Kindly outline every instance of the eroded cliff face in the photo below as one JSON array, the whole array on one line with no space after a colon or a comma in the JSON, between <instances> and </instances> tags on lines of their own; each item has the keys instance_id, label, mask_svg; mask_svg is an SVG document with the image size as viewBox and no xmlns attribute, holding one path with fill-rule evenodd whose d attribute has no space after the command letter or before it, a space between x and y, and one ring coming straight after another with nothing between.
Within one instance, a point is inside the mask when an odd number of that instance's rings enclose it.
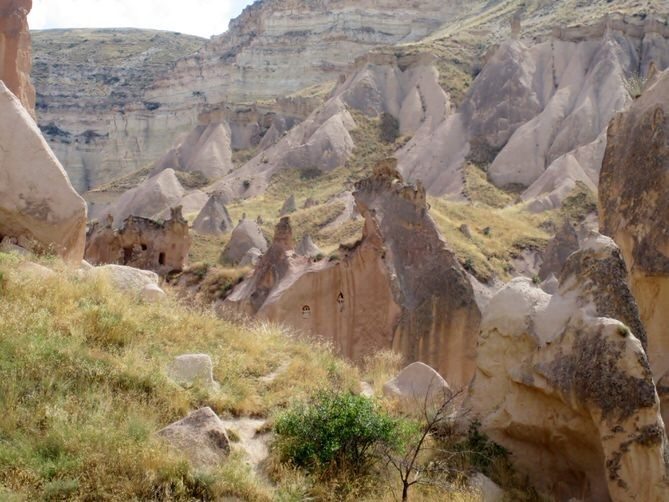
<instances>
[{"instance_id":1,"label":"eroded cliff face","mask_svg":"<svg viewBox=\"0 0 669 502\"><path fill-rule=\"evenodd\" d=\"M536 44L514 39L504 42L486 64L456 113L448 116L435 130L419 130L412 141L398 154L402 173L411 179L422 179L430 193L458 195L462 190L462 166L469 161L487 168L490 180L500 187L512 185L525 187L522 197L534 211L558 207L579 181L595 192L606 142L606 129L611 118L631 103L635 83L645 76L652 62L661 70L669 65L669 29L664 18L652 15L643 18L612 14L592 24L554 30L549 40Z\"/></svg>"},{"instance_id":2,"label":"eroded cliff face","mask_svg":"<svg viewBox=\"0 0 669 502\"><path fill-rule=\"evenodd\" d=\"M181 35L121 30L70 31L71 44L61 44L60 51L45 47L49 40L58 40L49 32L37 32L36 82L39 94L40 123L52 147L65 166L78 190L84 191L152 164L181 141L193 127L202 124L201 115L221 106L271 101L270 110L286 116L291 121L304 119L316 106L309 97L289 97L295 91L333 81L359 56L378 46L419 40L439 27L443 21L469 5L461 0L423 0L411 3L398 0L363 1L341 0L324 2L272 0L257 2L231 23L229 31L211 40L192 56L182 58L203 42ZM106 60L103 56L111 50L110 43L128 47L126 51ZM235 121L226 117L227 126L232 129L233 144L237 138ZM284 130L273 131L268 146L280 138ZM63 53L71 54L71 58L61 61ZM268 132L260 120L258 129ZM91 66L89 59L99 63Z\"/></svg>"},{"instance_id":3,"label":"eroded cliff face","mask_svg":"<svg viewBox=\"0 0 669 502\"><path fill-rule=\"evenodd\" d=\"M18 97L23 105L34 118L35 114L35 90L31 82L30 76L32 65L31 39L27 21L27 16L32 7L32 0L1 0L0 5L0 78L14 95Z\"/></svg>"},{"instance_id":4,"label":"eroded cliff face","mask_svg":"<svg viewBox=\"0 0 669 502\"><path fill-rule=\"evenodd\" d=\"M613 238L622 249L630 276L632 289L639 305L641 316L648 334L648 351L652 369L663 401L663 415L669 418L669 313L666 308L669 304L669 199L667 195L669 188L669 71L654 76L642 95L628 111L615 117L608 130L608 144L600 178L600 219L602 231Z\"/></svg>"},{"instance_id":5,"label":"eroded cliff face","mask_svg":"<svg viewBox=\"0 0 669 502\"><path fill-rule=\"evenodd\" d=\"M584 242L582 249L570 256L562 272L558 291L550 296L525 278L516 279L497 293L484 312L477 357L477 371L469 399L473 414L481 419L482 428L491 438L511 451L513 461L521 471L528 473L534 485L562 501L576 497L588 500L662 501L669 496L667 441L660 412L660 403L644 346L646 341L636 305L629 288L622 256L612 239L594 234Z\"/></svg>"},{"instance_id":6,"label":"eroded cliff face","mask_svg":"<svg viewBox=\"0 0 669 502\"><path fill-rule=\"evenodd\" d=\"M336 79L355 58L368 52L373 47L420 40L440 27L445 20L465 11L471 3L460 0L422 0L414 3L401 0L332 0L328 1L282 0L264 0L255 3L245 9L241 16L231 22L228 32L213 39L194 56L179 61L174 70L158 81L147 93L148 98L160 102L169 103L184 95L194 92L201 93L211 102L247 102L284 96L309 86Z\"/></svg>"},{"instance_id":7,"label":"eroded cliff face","mask_svg":"<svg viewBox=\"0 0 669 502\"><path fill-rule=\"evenodd\" d=\"M288 218L284 218L277 228L274 243L260 261L252 276L234 290L226 302L229 306L266 319L286 324L309 335L330 341L340 353L357 362L382 349L392 349L403 355L408 362L423 361L438 370L455 389L467 386L474 372L476 339L480 323L480 313L467 275L441 238L427 211L425 192L421 187L405 185L394 167L394 162L389 161L378 166L374 175L358 184L354 195L365 224L362 240L353 246L340 248L338 260L315 261L295 253Z\"/></svg>"}]
</instances>

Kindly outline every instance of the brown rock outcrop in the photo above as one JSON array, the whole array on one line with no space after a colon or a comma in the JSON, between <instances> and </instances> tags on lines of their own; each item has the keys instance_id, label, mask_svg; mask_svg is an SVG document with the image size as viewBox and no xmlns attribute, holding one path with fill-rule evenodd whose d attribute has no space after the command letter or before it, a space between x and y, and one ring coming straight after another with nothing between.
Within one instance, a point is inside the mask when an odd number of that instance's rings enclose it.
<instances>
[{"instance_id":1,"label":"brown rock outcrop","mask_svg":"<svg viewBox=\"0 0 669 502\"><path fill-rule=\"evenodd\" d=\"M284 323L308 334L330 340L341 354L359 362L366 355L385 349L393 349L403 354L408 362L420 360L434 367L456 388L466 385L473 375L476 341L480 320L480 313L466 274L440 237L428 211L423 188L404 185L392 164L382 164L372 177L359 183L355 195L358 207L365 220L362 239L352 247L340 246L338 259L315 261L295 254L288 218L281 219L274 243L259 263L252 277L237 287L227 301L228 305L270 320Z\"/></svg>"},{"instance_id":2,"label":"brown rock outcrop","mask_svg":"<svg viewBox=\"0 0 669 502\"><path fill-rule=\"evenodd\" d=\"M627 284L624 265L620 252L611 239L596 234L584 242L582 250L570 256L561 274L559 290L555 295L548 295L526 278L517 278L501 290L491 301L484 314L478 348L476 376L471 388L470 405L488 435L511 452L511 457L519 470L528 474L535 485L561 501L576 498L585 500L648 501L668 500L669 489L667 441L660 412L660 404L644 348L645 336L636 305Z\"/></svg>"},{"instance_id":3,"label":"brown rock outcrop","mask_svg":"<svg viewBox=\"0 0 669 502\"><path fill-rule=\"evenodd\" d=\"M37 126L24 107L6 86L0 81L0 240L5 237L16 238L21 243L29 243L28 247L53 251L67 260L79 263L84 255L86 219L86 204L73 188L64 170L43 138Z\"/></svg>"},{"instance_id":4,"label":"brown rock outcrop","mask_svg":"<svg viewBox=\"0 0 669 502\"><path fill-rule=\"evenodd\" d=\"M669 88L669 70L654 77L654 82L632 106L628 111L617 116L608 129L608 142L600 179L600 220L602 232L612 237L622 250L629 273L632 291L639 305L642 320L648 333L648 355L663 403L664 416L669 419L669 206Z\"/></svg>"},{"instance_id":5,"label":"brown rock outcrop","mask_svg":"<svg viewBox=\"0 0 669 502\"><path fill-rule=\"evenodd\" d=\"M158 222L145 218L132 216L125 219L122 227L118 230L113 227L113 221L110 216L104 224L96 222L91 225L87 237L85 258L93 265L106 264L118 264L146 270L151 270L161 275L183 270L187 263L191 240L188 223L181 214L181 207L171 210L171 218L163 223Z\"/></svg>"},{"instance_id":6,"label":"brown rock outcrop","mask_svg":"<svg viewBox=\"0 0 669 502\"><path fill-rule=\"evenodd\" d=\"M32 7L32 0L0 0L0 78L34 118L35 114L35 102L36 94L30 78L32 63L31 39L27 19L28 14Z\"/></svg>"}]
</instances>

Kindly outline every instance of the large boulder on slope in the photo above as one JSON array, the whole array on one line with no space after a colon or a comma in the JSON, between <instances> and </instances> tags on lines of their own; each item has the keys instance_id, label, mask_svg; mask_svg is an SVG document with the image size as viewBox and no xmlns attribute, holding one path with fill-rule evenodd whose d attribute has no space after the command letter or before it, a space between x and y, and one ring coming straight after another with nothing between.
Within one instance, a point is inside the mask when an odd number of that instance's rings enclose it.
<instances>
[{"instance_id":1,"label":"large boulder on slope","mask_svg":"<svg viewBox=\"0 0 669 502\"><path fill-rule=\"evenodd\" d=\"M600 223L602 232L612 237L621 248L629 272L631 287L640 309L641 317L648 334L648 352L654 376L659 385L665 419L669 419L669 194L669 70L659 74L627 112L617 116L609 126L607 146L600 178Z\"/></svg>"},{"instance_id":2,"label":"large boulder on slope","mask_svg":"<svg viewBox=\"0 0 669 502\"><path fill-rule=\"evenodd\" d=\"M231 447L230 442L223 424L211 408L205 407L193 412L183 419L168 426L157 432L158 436L165 440L172 448L187 458L197 467L213 467L219 464L229 455Z\"/></svg>"},{"instance_id":3,"label":"large boulder on slope","mask_svg":"<svg viewBox=\"0 0 669 502\"><path fill-rule=\"evenodd\" d=\"M250 249L256 248L263 252L267 251L268 245L260 227L257 223L249 219L243 219L233 231L229 241L225 247L221 255L221 263L236 265L240 263Z\"/></svg>"},{"instance_id":4,"label":"large boulder on slope","mask_svg":"<svg viewBox=\"0 0 669 502\"><path fill-rule=\"evenodd\" d=\"M483 431L511 452L511 458L521 472L527 473L537 488L562 500L573 498L592 500L629 500L660 501L669 498L669 457L659 401L644 347L645 336L636 305L626 282L624 264L618 248L607 237L593 236L584 243L582 250L570 256L561 275L558 293L550 296L525 278L514 279L493 298L484 313L478 347L476 376L471 389L470 406L474 415L480 419Z\"/></svg>"},{"instance_id":5,"label":"large boulder on slope","mask_svg":"<svg viewBox=\"0 0 669 502\"><path fill-rule=\"evenodd\" d=\"M385 396L397 398L416 408L419 413L424 411L423 405L434 406L432 405L440 406L451 397L451 390L447 383L439 373L429 366L421 362L415 362L406 367L397 375L385 383L383 387L383 392Z\"/></svg>"},{"instance_id":6,"label":"large boulder on slope","mask_svg":"<svg viewBox=\"0 0 669 502\"><path fill-rule=\"evenodd\" d=\"M4 237L17 238L27 242L33 241L37 247L53 251L69 261L78 262L83 258L86 226L86 204L74 189L61 165L54 155L31 116L16 97L11 93L4 83L0 81L0 241Z\"/></svg>"}]
</instances>

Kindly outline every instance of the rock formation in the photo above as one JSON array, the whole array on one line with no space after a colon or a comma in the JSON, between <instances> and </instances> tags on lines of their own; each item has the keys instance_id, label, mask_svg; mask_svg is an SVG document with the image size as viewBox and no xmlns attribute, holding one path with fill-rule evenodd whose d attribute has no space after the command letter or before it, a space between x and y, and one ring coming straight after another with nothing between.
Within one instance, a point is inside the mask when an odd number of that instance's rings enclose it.
<instances>
[{"instance_id":1,"label":"rock formation","mask_svg":"<svg viewBox=\"0 0 669 502\"><path fill-rule=\"evenodd\" d=\"M155 175L148 178L135 187L125 192L116 200L108 204L95 205L91 207L91 219L105 218L111 214L115 226L120 226L125 219L132 216L154 219L168 218L172 207L182 206L184 215L198 214L210 198L205 193L199 190L187 190L182 186L174 169L167 169Z\"/></svg>"},{"instance_id":2,"label":"rock formation","mask_svg":"<svg viewBox=\"0 0 669 502\"><path fill-rule=\"evenodd\" d=\"M168 426L157 432L158 436L162 438L175 450L186 457L193 464L197 467L214 467L222 462L228 455L231 449L230 442L223 424L217 415L208 406L194 412L183 419Z\"/></svg>"},{"instance_id":3,"label":"rock formation","mask_svg":"<svg viewBox=\"0 0 669 502\"><path fill-rule=\"evenodd\" d=\"M83 191L137 170L158 160L193 126L215 124L229 127L235 144L235 123L245 118L227 116L223 121L202 121L200 115L226 103L230 105L255 102L272 103L266 111L285 117L274 121L268 115L256 123L261 133L253 141L263 149L275 142L298 120L304 119L321 100L291 95L302 89L334 81L355 59L375 47L416 41L438 29L443 21L468 9L471 2L460 0L422 0L414 4L399 0L340 0L326 4L304 0L278 1L255 2L230 24L229 31L207 42L182 35L143 32L136 30L97 31L79 30L63 33L64 42L40 32L40 50L36 64L38 88L42 97L40 107L45 113L41 123L55 151L66 167L78 189ZM124 52L109 50L120 42L124 44ZM111 53L115 56L104 59L100 55Z\"/></svg>"},{"instance_id":4,"label":"rock formation","mask_svg":"<svg viewBox=\"0 0 669 502\"><path fill-rule=\"evenodd\" d=\"M206 204L193 222L193 230L201 234L216 235L224 234L232 230L233 226L230 216L225 205L225 198L223 194L219 193L213 193Z\"/></svg>"},{"instance_id":5,"label":"rock formation","mask_svg":"<svg viewBox=\"0 0 669 502\"><path fill-rule=\"evenodd\" d=\"M396 398L411 406L414 412L423 413L425 405L432 406L440 406L451 397L452 393L448 384L434 369L421 362L415 362L403 369L399 374L384 384L383 389L384 396Z\"/></svg>"},{"instance_id":6,"label":"rock formation","mask_svg":"<svg viewBox=\"0 0 669 502\"><path fill-rule=\"evenodd\" d=\"M579 181L595 192L606 141L605 132L610 119L630 103L629 82L638 71L644 76L652 61L661 69L669 66L669 30L663 20L651 15L642 20L634 17L612 14L592 25L556 30L550 40L532 46L516 39L504 42L478 75L457 113L450 115L432 130L420 130L398 155L401 172L411 180L421 179L431 194L461 194L463 187L461 170L466 161L488 166L489 177L497 186L518 185L527 188L521 197L536 211L558 207Z\"/></svg>"},{"instance_id":7,"label":"rock formation","mask_svg":"<svg viewBox=\"0 0 669 502\"><path fill-rule=\"evenodd\" d=\"M145 218L132 216L125 219L120 229L115 229L110 216L104 224L94 222L88 231L85 258L92 264L118 264L146 270L151 270L162 275L183 270L187 263L191 242L188 223L181 214L181 207L172 210L171 218L164 222L158 222Z\"/></svg>"},{"instance_id":8,"label":"rock formation","mask_svg":"<svg viewBox=\"0 0 669 502\"><path fill-rule=\"evenodd\" d=\"M226 301L227 305L247 313L286 324L306 333L331 341L340 353L356 361L383 349L393 349L403 354L408 361L424 361L439 371L455 389L465 386L473 376L476 338L480 321L480 313L466 274L440 237L428 213L424 190L420 187L404 185L391 164L380 166L373 177L359 183L355 197L365 223L361 241L350 247L341 246L337 259L314 261L296 254L288 218L281 220L271 247L258 264L252 276L236 288Z\"/></svg>"},{"instance_id":9,"label":"rock formation","mask_svg":"<svg viewBox=\"0 0 669 502\"><path fill-rule=\"evenodd\" d=\"M213 377L213 364L211 358L208 354L185 354L175 357L169 366L167 372L170 378L179 384L185 387L190 387L196 384L202 385L209 388L218 389L218 384Z\"/></svg>"},{"instance_id":10,"label":"rock formation","mask_svg":"<svg viewBox=\"0 0 669 502\"><path fill-rule=\"evenodd\" d=\"M602 231L613 238L622 250L629 273L632 291L639 305L642 320L648 333L648 356L663 404L663 415L669 420L669 198L668 194L669 186L669 70L657 77L630 109L613 120L608 131L608 142L600 179L600 220Z\"/></svg>"},{"instance_id":11,"label":"rock formation","mask_svg":"<svg viewBox=\"0 0 669 502\"><path fill-rule=\"evenodd\" d=\"M467 9L469 3L458 0L424 0L412 4L401 0L339 0L335 2L324 3L301 0L267 0L248 6L239 17L231 22L228 32L211 40L196 54L180 61L173 70L160 79L147 94L148 99L167 103L193 91L203 93L210 102L245 102L270 99L291 94L303 88L337 78L355 58L366 53L373 47L416 41L435 31L448 18ZM256 64L261 56L263 64Z\"/></svg>"},{"instance_id":12,"label":"rock formation","mask_svg":"<svg viewBox=\"0 0 669 502\"><path fill-rule=\"evenodd\" d=\"M34 118L36 93L30 78L32 63L31 39L27 21L27 17L32 7L32 0L3 0L0 6L0 78L11 92L19 99L25 108Z\"/></svg>"},{"instance_id":13,"label":"rock formation","mask_svg":"<svg viewBox=\"0 0 669 502\"><path fill-rule=\"evenodd\" d=\"M217 123L205 125L198 125L186 138L180 145L172 149L153 167L152 174L156 174L168 168L180 171L198 173L213 181L227 174L233 169L231 135L230 129L227 123Z\"/></svg>"},{"instance_id":14,"label":"rock formation","mask_svg":"<svg viewBox=\"0 0 669 502\"><path fill-rule=\"evenodd\" d=\"M298 245L296 249L297 254L308 257L313 258L322 255L322 251L313 241L310 235L304 235L302 239Z\"/></svg>"},{"instance_id":15,"label":"rock formation","mask_svg":"<svg viewBox=\"0 0 669 502\"><path fill-rule=\"evenodd\" d=\"M5 237L16 238L37 250L52 251L73 262L80 262L84 253L86 221L86 205L82 198L75 192L62 167L43 138L33 119L18 99L0 81L0 241Z\"/></svg>"},{"instance_id":16,"label":"rock formation","mask_svg":"<svg viewBox=\"0 0 669 502\"><path fill-rule=\"evenodd\" d=\"M669 497L667 441L660 412L660 404L644 348L646 340L635 303L626 281L626 273L620 252L611 239L595 234L584 242L582 250L570 256L561 274L559 291L551 297L526 278L514 279L493 298L484 314L478 348L476 376L472 385L470 400L471 411L481 420L482 428L493 440L510 450L514 462L521 472L526 472L537 487L560 500L575 498L590 500L664 500Z\"/></svg>"},{"instance_id":17,"label":"rock formation","mask_svg":"<svg viewBox=\"0 0 669 502\"><path fill-rule=\"evenodd\" d=\"M297 210L297 205L296 200L294 195L291 195L284 203L281 209L279 215L284 216L291 214Z\"/></svg>"},{"instance_id":18,"label":"rock formation","mask_svg":"<svg viewBox=\"0 0 669 502\"><path fill-rule=\"evenodd\" d=\"M233 231L229 241L221 255L221 262L225 264L230 264L237 265L243 260L249 250L255 248L264 253L268 248L267 242L263 234L261 229L256 222L248 219L243 219Z\"/></svg>"},{"instance_id":19,"label":"rock formation","mask_svg":"<svg viewBox=\"0 0 669 502\"><path fill-rule=\"evenodd\" d=\"M568 258L571 254L579 249L579 239L576 230L568 220L565 220L554 237L549 243L543 254L542 264L539 271L539 276L541 280L546 280L550 275L558 276L562 270Z\"/></svg>"},{"instance_id":20,"label":"rock formation","mask_svg":"<svg viewBox=\"0 0 669 502\"><path fill-rule=\"evenodd\" d=\"M450 99L440 86L433 58L426 54L401 57L391 54L380 53L359 58L349 76L338 85L329 99L279 141L215 184L214 189L223 191L233 197L249 197L263 193L272 176L279 170L296 168L305 170L314 169L329 171L344 165L354 152L355 145L351 132L358 127L351 113L354 109L370 117L380 117L386 114L397 122L398 131L404 134L412 134L419 128L431 131L447 117L451 109Z\"/></svg>"}]
</instances>

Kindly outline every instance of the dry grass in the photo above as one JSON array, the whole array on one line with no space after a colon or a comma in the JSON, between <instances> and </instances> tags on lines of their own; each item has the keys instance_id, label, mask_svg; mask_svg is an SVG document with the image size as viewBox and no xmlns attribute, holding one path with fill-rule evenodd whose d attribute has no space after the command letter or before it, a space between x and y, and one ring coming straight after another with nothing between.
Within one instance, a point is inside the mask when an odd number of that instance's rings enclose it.
<instances>
[{"instance_id":1,"label":"dry grass","mask_svg":"<svg viewBox=\"0 0 669 502\"><path fill-rule=\"evenodd\" d=\"M460 262L481 280L488 281L494 277L506 280L510 278L509 262L524 249L542 249L551 237L541 226L550 216L531 214L520 205L503 208L494 208L478 203L468 203L449 201L442 198L430 198L431 214L445 239L456 254ZM464 223L470 228L471 238L459 230Z\"/></svg>"},{"instance_id":2,"label":"dry grass","mask_svg":"<svg viewBox=\"0 0 669 502\"><path fill-rule=\"evenodd\" d=\"M49 264L61 271L57 277L31 280L15 272L19 259L0 253L0 407L0 484L6 492L29 499L184 500L236 496L246 500L273 500L275 489L264 485L235 458L209 473L195 471L175 453L166 449L152 433L202 406L211 406L219 415L271 416L291 399L333 384L356 387L359 377L355 369L334 357L326 347L299 342L279 328L261 324L240 326L216 318L212 313L188 309L170 301L163 305L143 305L111 289L106 283L83 281L56 262ZM212 355L215 377L221 384L220 393L198 388L184 390L170 383L163 371L174 356L195 351ZM291 362L287 373L269 386L258 379L287 361Z\"/></svg>"}]
</instances>

